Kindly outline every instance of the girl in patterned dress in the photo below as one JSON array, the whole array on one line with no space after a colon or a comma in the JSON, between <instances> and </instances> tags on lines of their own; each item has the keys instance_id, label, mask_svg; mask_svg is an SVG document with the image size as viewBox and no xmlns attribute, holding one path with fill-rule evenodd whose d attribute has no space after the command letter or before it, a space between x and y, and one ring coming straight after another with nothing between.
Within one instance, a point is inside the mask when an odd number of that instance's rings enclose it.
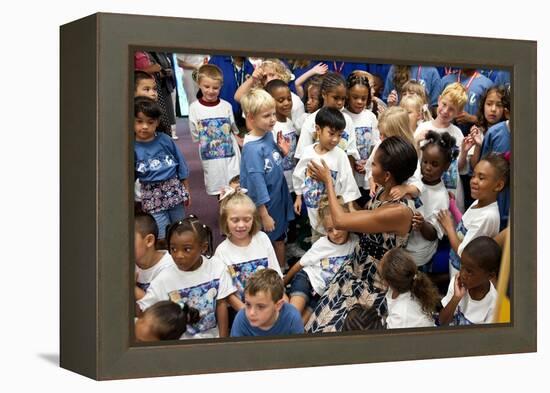
<instances>
[{"instance_id":1,"label":"girl in patterned dress","mask_svg":"<svg viewBox=\"0 0 550 393\"><path fill-rule=\"evenodd\" d=\"M367 205L367 209L346 213L340 208L332 183L332 178L327 166L310 163L309 168L318 180L325 182L333 221L335 228L348 230L361 233L359 243L355 250L355 256L343 265L331 281L305 327L306 332L312 333L341 331L345 319L350 309L357 303L368 307L375 306L383 315L386 311L385 296L387 288L383 285L377 272L377 265L387 250L405 246L411 229L414 206L414 202L406 199L395 200L388 194L392 187L401 184L414 174L418 160L417 152L412 143L399 137L388 137L381 143L375 155L372 166L372 175L377 183L381 185L375 196Z\"/></svg>"}]
</instances>

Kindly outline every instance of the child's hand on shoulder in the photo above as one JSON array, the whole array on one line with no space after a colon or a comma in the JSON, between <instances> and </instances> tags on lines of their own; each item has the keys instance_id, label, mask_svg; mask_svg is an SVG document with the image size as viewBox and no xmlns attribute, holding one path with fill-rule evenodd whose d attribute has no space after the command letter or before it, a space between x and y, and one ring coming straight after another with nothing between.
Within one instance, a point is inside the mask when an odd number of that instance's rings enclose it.
<instances>
[{"instance_id":1,"label":"child's hand on shoulder","mask_svg":"<svg viewBox=\"0 0 550 393\"><path fill-rule=\"evenodd\" d=\"M398 185L391 188L389 195L393 200L399 200L403 198L407 195L406 186L402 185Z\"/></svg>"},{"instance_id":2,"label":"child's hand on shoulder","mask_svg":"<svg viewBox=\"0 0 550 393\"><path fill-rule=\"evenodd\" d=\"M465 286L463 284L460 276L460 272L457 274L455 278L454 287L454 296L460 299L462 299L466 294L467 290Z\"/></svg>"}]
</instances>

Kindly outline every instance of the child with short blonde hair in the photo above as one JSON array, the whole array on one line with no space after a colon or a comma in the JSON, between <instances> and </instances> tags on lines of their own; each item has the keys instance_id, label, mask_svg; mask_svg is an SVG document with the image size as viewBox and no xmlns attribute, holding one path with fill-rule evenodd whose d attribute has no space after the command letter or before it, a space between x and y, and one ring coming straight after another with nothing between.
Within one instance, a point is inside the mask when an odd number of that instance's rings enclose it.
<instances>
[{"instance_id":1,"label":"child with short blonde hair","mask_svg":"<svg viewBox=\"0 0 550 393\"><path fill-rule=\"evenodd\" d=\"M288 224L294 217L292 201L287 183L284 176L283 157L288 152L289 146L287 141L281 136L276 143L271 132L276 122L275 102L272 96L263 89L253 89L244 96L241 103L251 130L244 140L240 173L240 185L248 190L248 194L257 206L263 228L274 245L275 250L279 263L282 268L286 267L285 254L285 240Z\"/></svg>"},{"instance_id":2,"label":"child with short blonde hair","mask_svg":"<svg viewBox=\"0 0 550 393\"><path fill-rule=\"evenodd\" d=\"M226 101L219 98L220 89L223 83L223 76L220 69L216 66L211 64L205 64L198 69L197 80L200 91L200 98L189 106L189 125L193 140L199 144L199 154L204 173L204 179L206 191L209 195L218 195L222 187L226 185L233 176L239 174L240 158L240 153L237 136L239 132L235 123L231 105Z\"/></svg>"}]
</instances>

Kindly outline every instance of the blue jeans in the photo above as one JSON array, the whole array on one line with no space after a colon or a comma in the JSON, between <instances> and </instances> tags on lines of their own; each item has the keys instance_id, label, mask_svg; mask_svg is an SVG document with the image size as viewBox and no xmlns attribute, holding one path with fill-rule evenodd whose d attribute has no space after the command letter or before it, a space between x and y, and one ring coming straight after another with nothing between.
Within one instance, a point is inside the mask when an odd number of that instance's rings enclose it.
<instances>
[{"instance_id":1,"label":"blue jeans","mask_svg":"<svg viewBox=\"0 0 550 393\"><path fill-rule=\"evenodd\" d=\"M157 224L158 228L158 239L164 239L166 235L166 230L169 225L173 223L184 219L185 215L183 204L179 204L174 207L170 209L161 211L156 213L151 213L155 220Z\"/></svg>"}]
</instances>

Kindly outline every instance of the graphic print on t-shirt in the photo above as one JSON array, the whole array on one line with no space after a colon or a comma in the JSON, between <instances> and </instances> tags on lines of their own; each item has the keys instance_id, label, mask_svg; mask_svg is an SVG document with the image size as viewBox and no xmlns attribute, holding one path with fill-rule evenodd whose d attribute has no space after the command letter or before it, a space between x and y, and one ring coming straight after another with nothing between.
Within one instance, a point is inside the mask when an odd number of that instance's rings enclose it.
<instances>
[{"instance_id":1,"label":"graphic print on t-shirt","mask_svg":"<svg viewBox=\"0 0 550 393\"><path fill-rule=\"evenodd\" d=\"M449 256L451 264L455 269L460 270L460 268L461 264L459 255L451 248L449 254ZM457 236L460 242L463 240L467 232L467 230L463 223L462 219L457 226L456 229Z\"/></svg>"},{"instance_id":2,"label":"graphic print on t-shirt","mask_svg":"<svg viewBox=\"0 0 550 393\"><path fill-rule=\"evenodd\" d=\"M367 160L371 153L373 148L373 144L372 127L356 127L355 130L356 134L357 146L361 160Z\"/></svg>"},{"instance_id":3,"label":"graphic print on t-shirt","mask_svg":"<svg viewBox=\"0 0 550 393\"><path fill-rule=\"evenodd\" d=\"M349 135L344 129L341 134L341 139L338 145L341 149L346 150L348 145Z\"/></svg>"},{"instance_id":4,"label":"graphic print on t-shirt","mask_svg":"<svg viewBox=\"0 0 550 393\"><path fill-rule=\"evenodd\" d=\"M155 172L167 168L175 167L177 164L172 155L168 154L163 154L163 155L155 157L148 158L147 160L140 160L136 162L136 170L138 173L145 174L149 172Z\"/></svg>"},{"instance_id":5,"label":"graphic print on t-shirt","mask_svg":"<svg viewBox=\"0 0 550 393\"><path fill-rule=\"evenodd\" d=\"M216 309L216 303L219 285L219 278L196 286L172 291L168 294L171 301L177 303L181 306L186 303L189 307L195 308L199 311L200 319L198 323L193 325L189 325L187 330L189 334L194 335L200 332L204 332L217 326L215 313Z\"/></svg>"},{"instance_id":6,"label":"graphic print on t-shirt","mask_svg":"<svg viewBox=\"0 0 550 393\"><path fill-rule=\"evenodd\" d=\"M197 130L199 134L199 142L201 158L203 160L219 159L229 157L233 157L235 154L233 147L233 142L231 136L231 127L229 118L210 118L208 119L203 119L198 121Z\"/></svg>"},{"instance_id":7,"label":"graphic print on t-shirt","mask_svg":"<svg viewBox=\"0 0 550 393\"><path fill-rule=\"evenodd\" d=\"M444 182L446 188L454 190L457 189L458 185L458 160L454 159L451 163L448 170L444 172L442 178Z\"/></svg>"},{"instance_id":8,"label":"graphic print on t-shirt","mask_svg":"<svg viewBox=\"0 0 550 393\"><path fill-rule=\"evenodd\" d=\"M338 271L344 262L345 262L351 258L353 254L349 254L351 255L323 258L321 261L321 276L325 284L325 287L329 285L330 282L334 276Z\"/></svg>"},{"instance_id":9,"label":"graphic print on t-shirt","mask_svg":"<svg viewBox=\"0 0 550 393\"><path fill-rule=\"evenodd\" d=\"M460 306L457 306L457 310L453 318L453 324L456 326L472 325L474 323L472 322L466 318L462 311L461 312Z\"/></svg>"},{"instance_id":10,"label":"graphic print on t-shirt","mask_svg":"<svg viewBox=\"0 0 550 393\"><path fill-rule=\"evenodd\" d=\"M249 279L256 271L268 268L268 261L267 257L264 258L262 258L235 264L231 266L235 272L235 276L232 276L234 284L236 287L239 295L242 300L244 300L244 289Z\"/></svg>"},{"instance_id":11,"label":"graphic print on t-shirt","mask_svg":"<svg viewBox=\"0 0 550 393\"><path fill-rule=\"evenodd\" d=\"M290 148L288 153L283 159L283 163L282 163L284 171L291 170L295 167L294 158L297 142L296 132L291 132L284 135L285 140L290 144Z\"/></svg>"},{"instance_id":12,"label":"graphic print on t-shirt","mask_svg":"<svg viewBox=\"0 0 550 393\"><path fill-rule=\"evenodd\" d=\"M311 176L309 169L307 169L304 184L303 196L306 206L314 209L318 207L319 201L321 197L326 191L326 187L324 183L313 179ZM333 180L336 181L338 171L330 170Z\"/></svg>"}]
</instances>

